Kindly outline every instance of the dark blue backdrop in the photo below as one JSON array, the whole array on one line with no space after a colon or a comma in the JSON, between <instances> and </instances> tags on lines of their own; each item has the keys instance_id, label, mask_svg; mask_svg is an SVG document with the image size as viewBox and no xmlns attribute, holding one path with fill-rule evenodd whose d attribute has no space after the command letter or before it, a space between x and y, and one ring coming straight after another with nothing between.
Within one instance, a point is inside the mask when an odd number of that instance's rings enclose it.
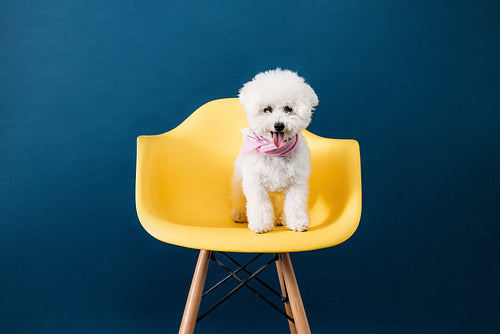
<instances>
[{"instance_id":1,"label":"dark blue backdrop","mask_svg":"<svg viewBox=\"0 0 500 334\"><path fill-rule=\"evenodd\" d=\"M499 315L498 222L500 137L498 133L500 34L498 2L492 1L166 1L13 1L0 3L0 333L176 333L197 255L196 251L164 244L147 235L135 216L134 193L136 135L157 134L173 128L199 106L213 99L236 96L240 86L258 72L280 66L297 71L316 89L320 102L309 130L326 137L358 139L361 147L363 182L363 213L359 230L350 240L336 248L292 255L313 333L496 333L500 328ZM287 333L287 324L266 305L242 292L239 300L230 301L198 326L199 333Z\"/></svg>"}]
</instances>

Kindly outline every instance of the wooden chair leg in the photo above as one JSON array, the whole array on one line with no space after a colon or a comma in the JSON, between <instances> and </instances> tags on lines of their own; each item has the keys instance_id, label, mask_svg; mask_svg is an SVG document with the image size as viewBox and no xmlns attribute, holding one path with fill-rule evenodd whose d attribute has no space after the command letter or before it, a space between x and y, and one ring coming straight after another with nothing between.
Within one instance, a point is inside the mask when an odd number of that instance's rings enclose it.
<instances>
[{"instance_id":1,"label":"wooden chair leg","mask_svg":"<svg viewBox=\"0 0 500 334\"><path fill-rule=\"evenodd\" d=\"M199 256L193 277L187 300L179 331L179 334L193 334L196 324L204 287L205 281L207 274L210 256L210 251L206 250L200 250Z\"/></svg>"},{"instance_id":2,"label":"wooden chair leg","mask_svg":"<svg viewBox=\"0 0 500 334\"><path fill-rule=\"evenodd\" d=\"M282 261L280 256L276 262L277 271L281 288L282 294L282 295L288 299L288 295L283 275L282 266ZM285 306L286 312L289 316L293 318L293 315L289 301L285 301ZM294 323L290 320L288 320L289 325L291 334L297 334L296 328Z\"/></svg>"},{"instance_id":3,"label":"wooden chair leg","mask_svg":"<svg viewBox=\"0 0 500 334\"><path fill-rule=\"evenodd\" d=\"M280 262L283 274L284 280L285 285L287 290L289 300L295 323L296 332L299 334L309 334L311 333L303 304L297 282L296 280L289 253L280 253Z\"/></svg>"}]
</instances>

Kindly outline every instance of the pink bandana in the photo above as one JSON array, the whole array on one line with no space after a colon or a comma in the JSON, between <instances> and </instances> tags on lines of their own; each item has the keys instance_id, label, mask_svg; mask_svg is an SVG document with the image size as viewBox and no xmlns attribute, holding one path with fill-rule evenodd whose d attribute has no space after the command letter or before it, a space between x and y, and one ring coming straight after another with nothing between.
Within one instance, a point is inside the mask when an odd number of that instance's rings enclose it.
<instances>
[{"instance_id":1,"label":"pink bandana","mask_svg":"<svg viewBox=\"0 0 500 334\"><path fill-rule=\"evenodd\" d=\"M252 130L250 129L244 137L244 141L241 149L240 154L244 154L252 151L256 151L263 155L277 157L281 157L291 155L296 148L298 143L298 133L294 136L283 142L281 146L277 147L274 143L270 141L266 138L257 134Z\"/></svg>"}]
</instances>

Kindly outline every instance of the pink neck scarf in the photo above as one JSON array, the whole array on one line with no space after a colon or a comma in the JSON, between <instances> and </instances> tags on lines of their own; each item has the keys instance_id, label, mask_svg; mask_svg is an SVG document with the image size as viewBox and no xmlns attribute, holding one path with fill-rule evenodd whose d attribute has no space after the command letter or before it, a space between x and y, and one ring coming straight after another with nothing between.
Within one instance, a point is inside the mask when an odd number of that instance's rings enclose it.
<instances>
[{"instance_id":1,"label":"pink neck scarf","mask_svg":"<svg viewBox=\"0 0 500 334\"><path fill-rule=\"evenodd\" d=\"M252 151L256 151L263 155L276 157L280 157L287 156L292 154L296 148L298 143L298 134L292 137L285 141L281 147L276 147L274 143L270 141L266 138L257 134L252 130L250 129L244 137L244 141L241 149L240 154L244 154Z\"/></svg>"}]
</instances>

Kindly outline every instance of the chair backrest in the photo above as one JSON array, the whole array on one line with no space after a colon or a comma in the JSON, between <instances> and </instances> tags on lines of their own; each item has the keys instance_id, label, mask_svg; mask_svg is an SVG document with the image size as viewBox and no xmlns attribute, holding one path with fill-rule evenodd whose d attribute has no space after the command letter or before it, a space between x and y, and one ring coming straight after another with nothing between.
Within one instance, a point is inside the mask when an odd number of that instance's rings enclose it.
<instances>
[{"instance_id":1,"label":"chair backrest","mask_svg":"<svg viewBox=\"0 0 500 334\"><path fill-rule=\"evenodd\" d=\"M173 223L187 225L197 225L204 224L223 227L231 227L235 225L230 218L230 182L234 163L242 143L241 129L248 126L243 109L238 100L233 98L212 101L202 106L176 128L163 134L154 136L142 136L138 138L137 180L136 197L141 206L165 220ZM356 141L322 138L304 130L304 135L311 151L312 172L310 183L311 188L309 202L311 218L311 227L331 223L346 210L360 210L361 189L359 147Z\"/></svg>"}]
</instances>

